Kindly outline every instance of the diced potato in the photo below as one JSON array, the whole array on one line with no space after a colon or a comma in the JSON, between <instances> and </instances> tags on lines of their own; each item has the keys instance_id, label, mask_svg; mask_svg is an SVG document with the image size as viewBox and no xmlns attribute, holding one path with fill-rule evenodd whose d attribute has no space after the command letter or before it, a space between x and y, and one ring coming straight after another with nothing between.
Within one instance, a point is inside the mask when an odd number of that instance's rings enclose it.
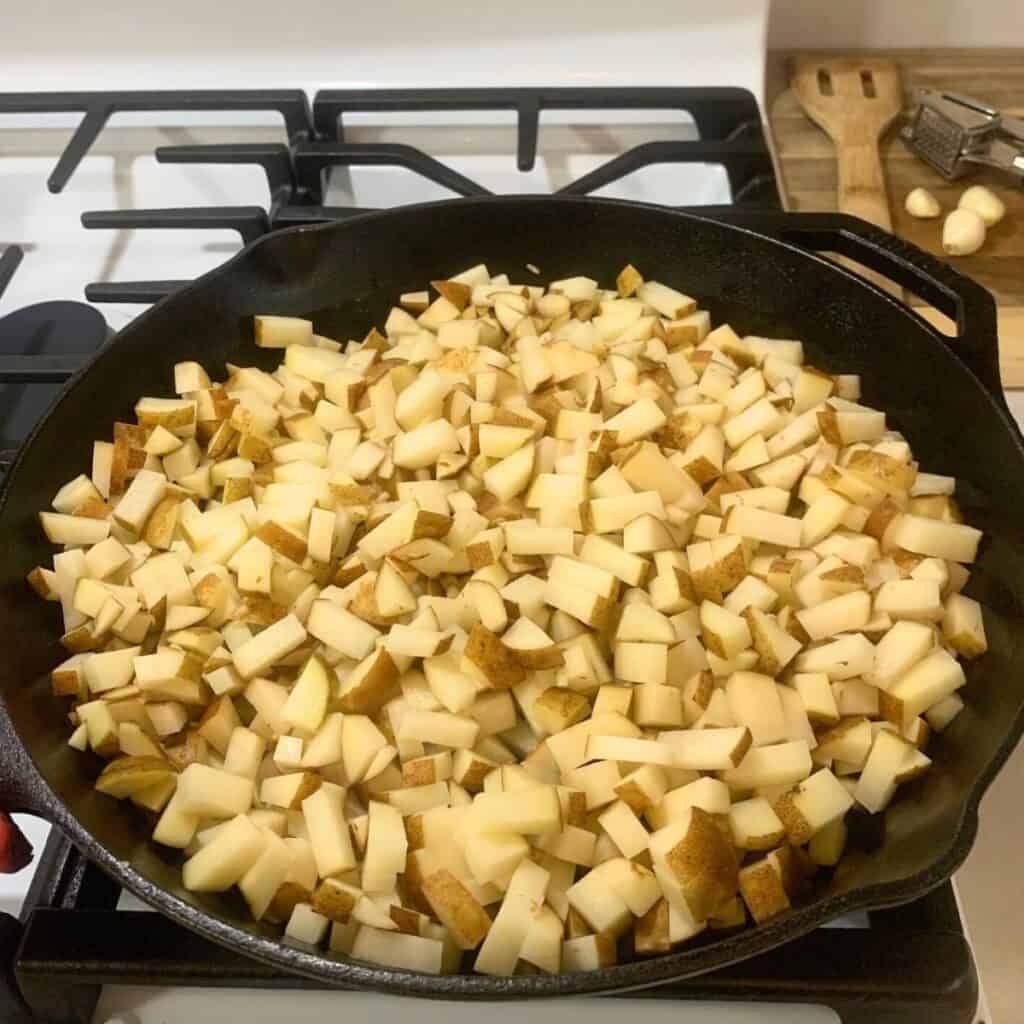
<instances>
[{"instance_id":1,"label":"diced potato","mask_svg":"<svg viewBox=\"0 0 1024 1024\"><path fill-rule=\"evenodd\" d=\"M230 820L216 838L201 849L182 865L183 883L187 889L197 892L213 892L224 891L240 880L256 863L266 847L268 841L267 834L252 824L245 815L241 814Z\"/></svg>"},{"instance_id":2,"label":"diced potato","mask_svg":"<svg viewBox=\"0 0 1024 1024\"><path fill-rule=\"evenodd\" d=\"M761 796L752 798L732 804L728 813L730 830L736 847L741 850L767 850L776 846L784 837L786 833L785 826L768 801Z\"/></svg>"},{"instance_id":3,"label":"diced potato","mask_svg":"<svg viewBox=\"0 0 1024 1024\"><path fill-rule=\"evenodd\" d=\"M869 755L854 791L854 797L859 804L872 813L883 811L894 795L898 782L897 778L912 748L901 738L887 731L881 730L876 735Z\"/></svg>"},{"instance_id":4,"label":"diced potato","mask_svg":"<svg viewBox=\"0 0 1024 1024\"><path fill-rule=\"evenodd\" d=\"M842 818L853 803L853 798L826 767L809 777L775 803L774 809L784 824L790 842L800 846L814 837L821 829Z\"/></svg>"},{"instance_id":5,"label":"diced potato","mask_svg":"<svg viewBox=\"0 0 1024 1024\"><path fill-rule=\"evenodd\" d=\"M313 734L319 727L325 715L331 687L331 683L326 667L314 656L307 663L291 691L281 711L282 717L294 728L299 728Z\"/></svg>"},{"instance_id":6,"label":"diced potato","mask_svg":"<svg viewBox=\"0 0 1024 1024\"><path fill-rule=\"evenodd\" d=\"M723 607L705 599L700 608L700 613L703 639L706 647L720 657L728 659L734 657L741 651L750 646L752 640L748 625L743 618L728 611Z\"/></svg>"},{"instance_id":7,"label":"diced potato","mask_svg":"<svg viewBox=\"0 0 1024 1024\"><path fill-rule=\"evenodd\" d=\"M863 628L870 619L872 602L869 594L861 589L827 600L798 612L796 617L811 640L827 639L840 633L853 632Z\"/></svg>"},{"instance_id":8,"label":"diced potato","mask_svg":"<svg viewBox=\"0 0 1024 1024\"><path fill-rule=\"evenodd\" d=\"M784 715L776 684L770 677L752 672L736 672L728 679L725 689L731 711L736 721L747 728L756 747L776 743L787 738L787 729Z\"/></svg>"},{"instance_id":9,"label":"diced potato","mask_svg":"<svg viewBox=\"0 0 1024 1024\"><path fill-rule=\"evenodd\" d=\"M722 770L734 767L742 761L752 743L751 732L746 726L665 732L659 735L660 741L667 744L672 750L675 765L681 768L702 771Z\"/></svg>"},{"instance_id":10,"label":"diced potato","mask_svg":"<svg viewBox=\"0 0 1024 1024\"><path fill-rule=\"evenodd\" d=\"M791 904L789 893L786 886L784 874L777 855L779 851L774 851L765 857L745 866L739 873L739 886L746 907L756 922L762 923L790 908Z\"/></svg>"},{"instance_id":11,"label":"diced potato","mask_svg":"<svg viewBox=\"0 0 1024 1024\"><path fill-rule=\"evenodd\" d=\"M657 684L662 684L667 680L668 660L668 647L662 643L616 642L615 647L615 663L614 670L617 678L627 682Z\"/></svg>"},{"instance_id":12,"label":"diced potato","mask_svg":"<svg viewBox=\"0 0 1024 1024\"><path fill-rule=\"evenodd\" d=\"M475 972L492 976L600 969L616 963L618 943L638 956L665 954L700 934L762 923L809 899L814 869L841 865L852 806L883 812L902 784L932 769L927 743L965 708L964 660L987 653L986 612L964 593L981 539L955 500L956 480L921 471L908 441L861 400L861 378L806 365L801 341L737 335L680 290L625 266L612 289L587 276L526 285L481 264L413 286L360 341L322 337L304 317L257 315L252 326L257 346L281 349L277 369L228 364L222 381L194 361L175 364L173 391L137 399L133 418L93 445L91 472L64 482L39 520L47 539L65 549L27 576L31 589L60 607L66 659L50 672L52 694L69 700L70 745L108 760L95 788L157 815L153 841L184 852L183 885L198 893L237 889L253 919L284 928L285 940L390 968L436 974L460 971L470 949Z\"/></svg>"},{"instance_id":13,"label":"diced potato","mask_svg":"<svg viewBox=\"0 0 1024 1024\"><path fill-rule=\"evenodd\" d=\"M942 620L942 629L947 642L959 655L969 658L975 658L985 653L988 648L981 606L974 600L958 593L953 593L946 600Z\"/></svg>"},{"instance_id":14,"label":"diced potato","mask_svg":"<svg viewBox=\"0 0 1024 1024\"><path fill-rule=\"evenodd\" d=\"M292 866L293 854L285 840L274 835L265 833L265 845L262 853L238 882L238 886L247 903L251 914L257 920L263 918L269 908L274 897L287 878Z\"/></svg>"},{"instance_id":15,"label":"diced potato","mask_svg":"<svg viewBox=\"0 0 1024 1024\"><path fill-rule=\"evenodd\" d=\"M736 768L727 770L722 777L729 786L740 790L751 789L762 786L792 785L811 775L812 763L807 743L801 740L752 748Z\"/></svg>"},{"instance_id":16,"label":"diced potato","mask_svg":"<svg viewBox=\"0 0 1024 1024\"><path fill-rule=\"evenodd\" d=\"M306 628L312 636L349 657L362 659L370 654L380 633L374 626L353 614L345 608L329 600L315 600L311 608L306 623Z\"/></svg>"},{"instance_id":17,"label":"diced potato","mask_svg":"<svg viewBox=\"0 0 1024 1024\"><path fill-rule=\"evenodd\" d=\"M352 944L350 954L354 959L368 961L386 966L432 974L442 973L443 943L436 939L384 931L364 925L360 927Z\"/></svg>"},{"instance_id":18,"label":"diced potato","mask_svg":"<svg viewBox=\"0 0 1024 1024\"><path fill-rule=\"evenodd\" d=\"M369 892L389 893L394 889L397 876L405 870L407 843L405 830L401 816L395 808L372 800L369 806L369 828L362 872L362 887Z\"/></svg>"},{"instance_id":19,"label":"diced potato","mask_svg":"<svg viewBox=\"0 0 1024 1024\"><path fill-rule=\"evenodd\" d=\"M548 786L515 792L481 794L474 802L472 814L472 827L481 832L511 832L524 835L541 834L559 825L561 818L561 807L556 791Z\"/></svg>"},{"instance_id":20,"label":"diced potato","mask_svg":"<svg viewBox=\"0 0 1024 1024\"><path fill-rule=\"evenodd\" d=\"M423 895L437 919L447 928L461 949L474 949L483 941L491 926L491 920L481 905L459 880L444 868L422 879L421 886Z\"/></svg>"},{"instance_id":21,"label":"diced potato","mask_svg":"<svg viewBox=\"0 0 1024 1024\"><path fill-rule=\"evenodd\" d=\"M735 894L738 884L736 855L730 843L709 814L698 807L691 807L688 815L653 834L650 839L650 849L655 873L669 902L699 921L706 919L717 906Z\"/></svg>"},{"instance_id":22,"label":"diced potato","mask_svg":"<svg viewBox=\"0 0 1024 1024\"><path fill-rule=\"evenodd\" d=\"M254 330L255 342L257 346L269 348L287 348L293 345L311 345L313 335L312 322L301 318L281 316L256 316L254 320Z\"/></svg>"},{"instance_id":23,"label":"diced potato","mask_svg":"<svg viewBox=\"0 0 1024 1024\"><path fill-rule=\"evenodd\" d=\"M316 860L317 869L322 877L353 869L357 864L345 819L343 806L344 790L322 784L316 791L302 801L302 810L306 827Z\"/></svg>"},{"instance_id":24,"label":"diced potato","mask_svg":"<svg viewBox=\"0 0 1024 1024\"><path fill-rule=\"evenodd\" d=\"M234 664L242 678L250 678L264 671L293 651L304 641L307 635L306 630L294 615L289 615L267 628L234 653Z\"/></svg>"},{"instance_id":25,"label":"diced potato","mask_svg":"<svg viewBox=\"0 0 1024 1024\"><path fill-rule=\"evenodd\" d=\"M938 648L922 659L880 695L880 708L884 717L901 728L905 728L908 722L964 685L966 680L962 666L943 649Z\"/></svg>"}]
</instances>

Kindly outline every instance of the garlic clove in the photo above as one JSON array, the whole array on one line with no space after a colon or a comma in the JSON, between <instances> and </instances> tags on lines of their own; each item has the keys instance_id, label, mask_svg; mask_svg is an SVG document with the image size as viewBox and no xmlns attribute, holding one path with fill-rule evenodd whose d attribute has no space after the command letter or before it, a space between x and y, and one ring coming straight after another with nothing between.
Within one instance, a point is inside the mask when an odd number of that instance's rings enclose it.
<instances>
[{"instance_id":1,"label":"garlic clove","mask_svg":"<svg viewBox=\"0 0 1024 1024\"><path fill-rule=\"evenodd\" d=\"M942 243L944 251L949 255L958 256L969 255L979 250L984 242L986 233L985 222L979 214L969 209L958 208L949 214L944 222Z\"/></svg>"},{"instance_id":2,"label":"garlic clove","mask_svg":"<svg viewBox=\"0 0 1024 1024\"><path fill-rule=\"evenodd\" d=\"M978 214L983 220L988 228L998 223L1005 215L1006 209L1004 204L1000 198L988 188L983 186L971 186L961 195L957 208L970 210Z\"/></svg>"},{"instance_id":3,"label":"garlic clove","mask_svg":"<svg viewBox=\"0 0 1024 1024\"><path fill-rule=\"evenodd\" d=\"M912 216L925 219L938 217L942 211L937 199L926 189L919 187L912 190L907 196L905 202L905 209Z\"/></svg>"}]
</instances>

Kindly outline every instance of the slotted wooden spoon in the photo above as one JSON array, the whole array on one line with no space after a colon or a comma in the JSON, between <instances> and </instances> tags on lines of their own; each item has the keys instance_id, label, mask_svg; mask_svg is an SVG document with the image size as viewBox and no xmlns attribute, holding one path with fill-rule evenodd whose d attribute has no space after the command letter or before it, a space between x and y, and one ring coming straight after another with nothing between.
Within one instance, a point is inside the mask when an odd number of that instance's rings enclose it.
<instances>
[{"instance_id":1,"label":"slotted wooden spoon","mask_svg":"<svg viewBox=\"0 0 1024 1024\"><path fill-rule=\"evenodd\" d=\"M893 62L873 57L856 58L807 56L794 59L791 85L806 114L829 135L835 144L838 168L838 207L841 212L857 216L889 231L892 227L883 170L879 150L879 140L903 108L903 91L898 70ZM893 293L900 294L899 289L890 281L859 266L857 271Z\"/></svg>"}]
</instances>

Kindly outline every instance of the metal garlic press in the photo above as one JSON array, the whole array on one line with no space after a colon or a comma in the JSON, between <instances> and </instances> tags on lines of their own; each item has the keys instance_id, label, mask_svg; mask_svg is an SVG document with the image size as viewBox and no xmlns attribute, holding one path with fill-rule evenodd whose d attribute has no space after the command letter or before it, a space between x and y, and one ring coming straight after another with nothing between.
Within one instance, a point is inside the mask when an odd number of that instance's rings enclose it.
<instances>
[{"instance_id":1,"label":"metal garlic press","mask_svg":"<svg viewBox=\"0 0 1024 1024\"><path fill-rule=\"evenodd\" d=\"M1020 183L1024 183L1024 120L1003 115L997 110L980 101L955 93L924 89L920 95L920 105L912 121L901 130L902 137L910 149L934 167L948 179L954 179L968 172L976 165L986 165L1008 172Z\"/></svg>"}]
</instances>

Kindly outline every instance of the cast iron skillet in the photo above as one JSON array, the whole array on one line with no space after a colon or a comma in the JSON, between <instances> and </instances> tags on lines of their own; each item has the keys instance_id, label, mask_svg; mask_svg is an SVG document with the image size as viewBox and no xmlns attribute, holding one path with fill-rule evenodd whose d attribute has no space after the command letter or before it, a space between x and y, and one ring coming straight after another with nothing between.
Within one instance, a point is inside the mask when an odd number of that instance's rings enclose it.
<instances>
[{"instance_id":1,"label":"cast iron skillet","mask_svg":"<svg viewBox=\"0 0 1024 1024\"><path fill-rule=\"evenodd\" d=\"M327 226L294 229L270 235L133 321L79 373L27 441L0 491L0 627L8 645L0 665L0 806L37 813L60 827L82 851L130 891L184 925L244 954L321 981L433 997L532 997L621 991L697 974L761 953L848 911L892 905L919 897L949 877L965 858L976 832L979 799L1024 729L1024 653L1020 649L1024 555L1018 523L1024 503L1024 448L1000 394L993 300L984 290L929 256L857 220L842 217L777 215L748 218L744 228L656 207L585 198L472 198L400 209ZM192 895L182 890L177 855L149 843L150 827L130 805L94 793L91 784L101 762L67 748L64 706L49 694L47 672L60 658L58 612L34 596L23 581L28 571L53 555L36 521L59 485L90 466L92 441L111 436L112 420L129 418L137 396L168 394L175 361L195 359L221 377L225 361L273 366L281 354L254 348L251 316L269 312L313 317L317 332L337 338L362 337L369 324L381 323L393 298L479 261L528 281L527 262L539 264L543 281L582 272L608 283L627 261L697 297L718 323L728 319L740 333L802 338L815 365L864 375L865 400L886 410L929 471L956 475L964 514L987 534L968 590L985 603L990 652L969 667L965 710L932 745L935 768L887 813L884 841L871 857L856 856L810 903L756 929L701 937L675 953L591 973L494 979L467 975L436 977L367 965L280 943L272 930L251 922L241 901L230 895ZM914 290L958 321L961 336L949 344L904 305L801 246L845 253Z\"/></svg>"}]
</instances>

